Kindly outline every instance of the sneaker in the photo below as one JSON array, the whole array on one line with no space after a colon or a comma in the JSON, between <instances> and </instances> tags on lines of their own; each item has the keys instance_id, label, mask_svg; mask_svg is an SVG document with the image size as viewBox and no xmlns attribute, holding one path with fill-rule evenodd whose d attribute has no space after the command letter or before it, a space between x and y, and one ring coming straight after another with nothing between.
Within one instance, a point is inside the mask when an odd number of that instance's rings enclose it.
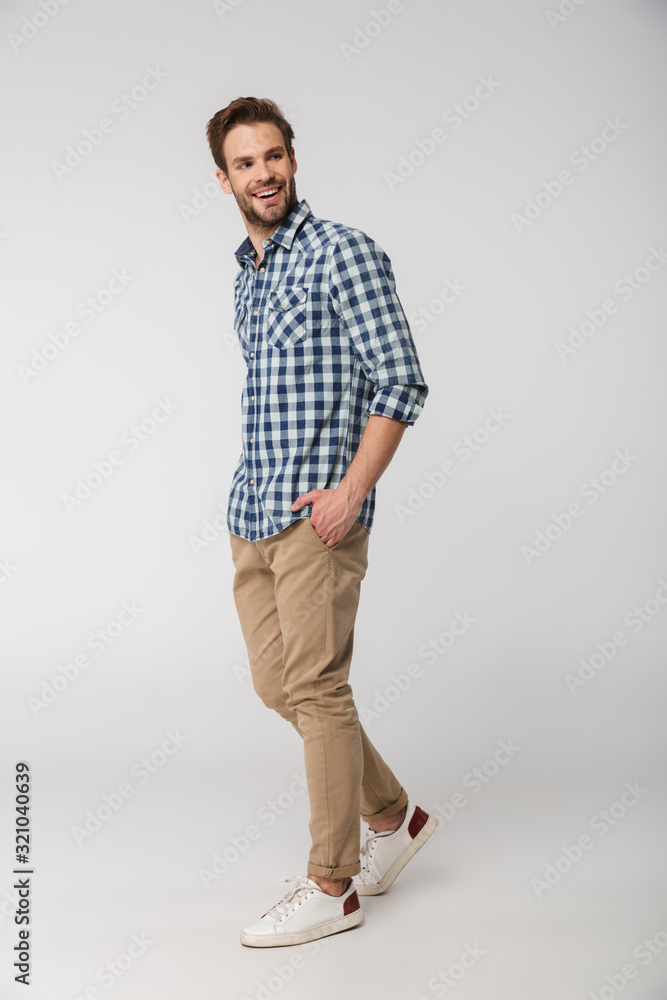
<instances>
[{"instance_id":1,"label":"sneaker","mask_svg":"<svg viewBox=\"0 0 667 1000\"><path fill-rule=\"evenodd\" d=\"M383 893L394 881L402 869L431 836L437 827L437 816L427 814L424 810L408 801L405 818L399 830L376 833L370 831L361 849L360 859L362 867L360 872L352 878L358 895L373 895Z\"/></svg>"},{"instance_id":2,"label":"sneaker","mask_svg":"<svg viewBox=\"0 0 667 1000\"><path fill-rule=\"evenodd\" d=\"M295 883L287 892L282 900L269 909L258 921L243 929L240 940L243 945L255 947L269 947L301 944L348 929L362 922L364 917L353 881L341 896L335 897L324 892L315 881L306 876L289 878L284 881Z\"/></svg>"}]
</instances>

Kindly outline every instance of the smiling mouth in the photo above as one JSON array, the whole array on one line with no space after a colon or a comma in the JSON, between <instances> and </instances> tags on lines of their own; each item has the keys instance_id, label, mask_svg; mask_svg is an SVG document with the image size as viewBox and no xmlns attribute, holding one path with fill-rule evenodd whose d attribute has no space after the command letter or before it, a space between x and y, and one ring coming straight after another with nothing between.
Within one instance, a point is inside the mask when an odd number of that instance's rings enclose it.
<instances>
[{"instance_id":1,"label":"smiling mouth","mask_svg":"<svg viewBox=\"0 0 667 1000\"><path fill-rule=\"evenodd\" d=\"M271 203L277 200L281 190L281 186L277 187L271 188L258 193L254 193L253 197L263 202Z\"/></svg>"}]
</instances>

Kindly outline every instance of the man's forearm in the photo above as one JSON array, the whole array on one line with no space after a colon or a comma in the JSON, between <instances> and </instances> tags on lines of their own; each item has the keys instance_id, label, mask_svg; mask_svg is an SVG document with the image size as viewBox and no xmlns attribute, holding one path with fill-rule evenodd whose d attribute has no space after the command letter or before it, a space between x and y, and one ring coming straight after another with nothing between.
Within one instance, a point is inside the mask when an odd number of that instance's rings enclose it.
<instances>
[{"instance_id":1,"label":"man's forearm","mask_svg":"<svg viewBox=\"0 0 667 1000\"><path fill-rule=\"evenodd\" d=\"M358 508L375 485L389 464L409 423L380 415L370 414L356 453L337 489L341 493L345 496L350 506Z\"/></svg>"}]
</instances>

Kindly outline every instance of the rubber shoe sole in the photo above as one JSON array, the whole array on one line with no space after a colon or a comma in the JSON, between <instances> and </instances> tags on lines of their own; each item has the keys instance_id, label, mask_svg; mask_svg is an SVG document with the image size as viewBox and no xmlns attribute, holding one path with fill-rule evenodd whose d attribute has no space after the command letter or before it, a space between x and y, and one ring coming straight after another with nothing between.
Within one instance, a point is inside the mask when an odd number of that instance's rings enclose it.
<instances>
[{"instance_id":1,"label":"rubber shoe sole","mask_svg":"<svg viewBox=\"0 0 667 1000\"><path fill-rule=\"evenodd\" d=\"M360 907L346 915L326 921L302 931L276 935L251 935L243 931L240 938L242 945L254 947L277 947L301 944L326 936L346 930L364 922L364 910Z\"/></svg>"},{"instance_id":2,"label":"rubber shoe sole","mask_svg":"<svg viewBox=\"0 0 667 1000\"><path fill-rule=\"evenodd\" d=\"M430 815L418 834L413 838L411 842L395 860L380 881L374 884L354 884L358 895L368 896L380 894L387 890L393 883L398 875L408 862L427 841L437 829L438 821L436 815Z\"/></svg>"}]
</instances>

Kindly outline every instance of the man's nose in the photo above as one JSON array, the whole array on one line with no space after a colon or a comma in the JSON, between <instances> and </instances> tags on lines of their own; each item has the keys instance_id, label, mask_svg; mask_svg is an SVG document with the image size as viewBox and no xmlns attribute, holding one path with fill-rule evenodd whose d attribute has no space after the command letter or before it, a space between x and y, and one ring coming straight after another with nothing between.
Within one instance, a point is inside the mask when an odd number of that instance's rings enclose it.
<instances>
[{"instance_id":1,"label":"man's nose","mask_svg":"<svg viewBox=\"0 0 667 1000\"><path fill-rule=\"evenodd\" d=\"M273 168L267 164L258 164L254 174L254 179L256 183L260 182L264 182L273 178Z\"/></svg>"}]
</instances>

